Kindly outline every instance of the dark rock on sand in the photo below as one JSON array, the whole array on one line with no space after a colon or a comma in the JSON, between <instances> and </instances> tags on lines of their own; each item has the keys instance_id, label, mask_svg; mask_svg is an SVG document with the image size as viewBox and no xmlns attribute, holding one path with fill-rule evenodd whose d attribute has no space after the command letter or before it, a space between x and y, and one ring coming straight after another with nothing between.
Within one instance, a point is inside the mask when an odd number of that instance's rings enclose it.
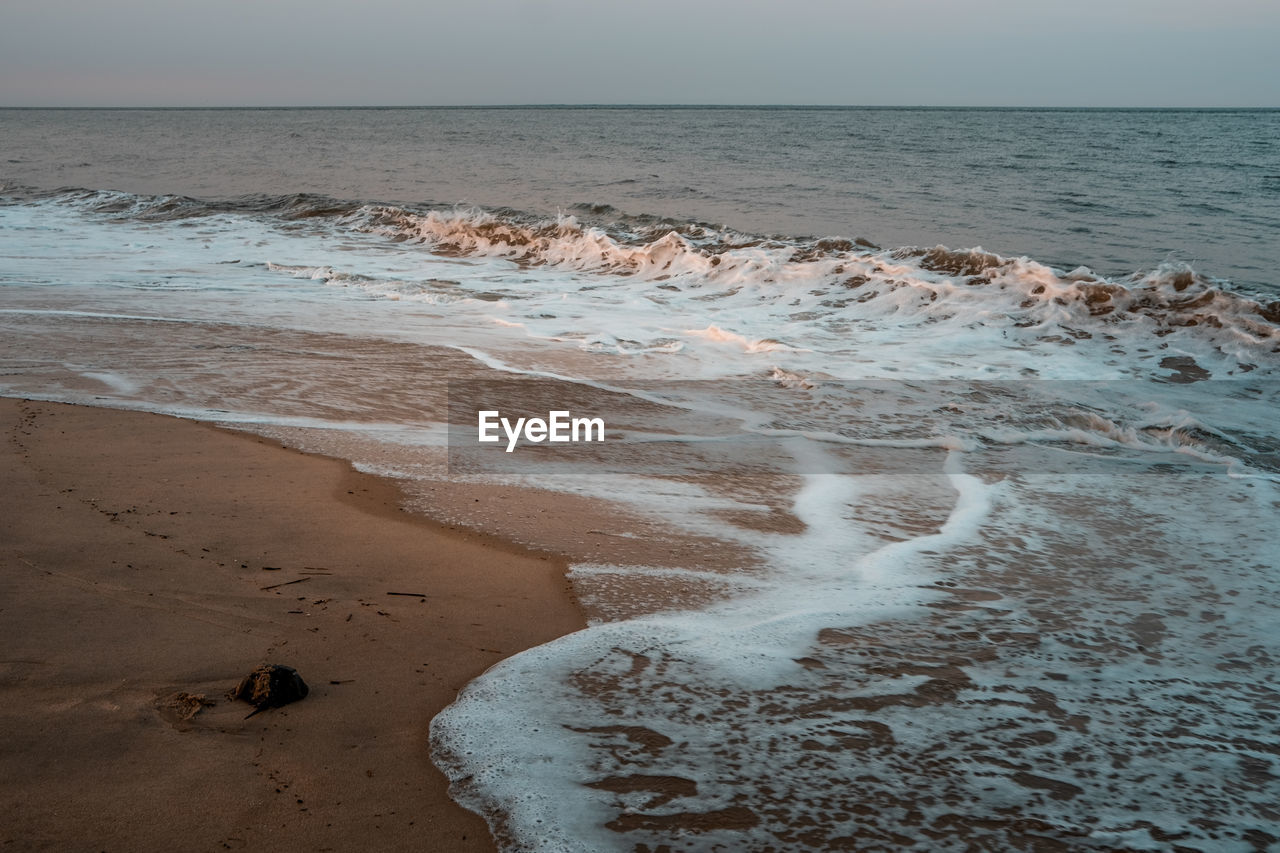
<instances>
[{"instance_id":1,"label":"dark rock on sand","mask_svg":"<svg viewBox=\"0 0 1280 853\"><path fill-rule=\"evenodd\" d=\"M285 705L306 697L309 692L308 686L293 668L287 666L271 664L265 664L257 667L239 683L237 687L227 695L230 699L244 701L254 706L255 710L247 716L252 716L260 711Z\"/></svg>"}]
</instances>

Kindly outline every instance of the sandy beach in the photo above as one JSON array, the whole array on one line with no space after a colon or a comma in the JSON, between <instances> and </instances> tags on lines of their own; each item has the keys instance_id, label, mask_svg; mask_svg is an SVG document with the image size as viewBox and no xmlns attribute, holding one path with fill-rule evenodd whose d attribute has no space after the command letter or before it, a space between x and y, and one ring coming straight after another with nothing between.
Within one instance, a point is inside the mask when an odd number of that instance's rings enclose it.
<instances>
[{"instance_id":1,"label":"sandy beach","mask_svg":"<svg viewBox=\"0 0 1280 853\"><path fill-rule=\"evenodd\" d=\"M355 472L346 462L301 454L260 438L157 415L5 399L0 401L4 433L0 501L0 620L0 725L6 733L0 752L0 846L7 850L429 849L478 851L494 849L483 820L452 803L428 753L428 723L469 680L503 657L583 627L559 559L408 514L395 484ZM245 719L251 708L224 696L255 665L266 662L294 666L311 687L306 700Z\"/></svg>"}]
</instances>

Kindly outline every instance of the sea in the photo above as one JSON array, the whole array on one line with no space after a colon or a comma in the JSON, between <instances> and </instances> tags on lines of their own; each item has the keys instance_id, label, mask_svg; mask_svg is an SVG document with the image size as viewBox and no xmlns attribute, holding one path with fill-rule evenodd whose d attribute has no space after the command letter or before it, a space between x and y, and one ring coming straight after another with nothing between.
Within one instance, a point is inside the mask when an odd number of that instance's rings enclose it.
<instances>
[{"instance_id":1,"label":"sea","mask_svg":"<svg viewBox=\"0 0 1280 853\"><path fill-rule=\"evenodd\" d=\"M0 110L0 395L172 414L250 431L399 480L413 510L564 554L588 628L501 661L466 687L430 724L432 756L460 803L484 816L503 851L666 853L870 850L1267 850L1280 842L1280 110L599 107L380 109ZM482 410L529 418L561 411L602 421L603 442L480 443L476 421Z\"/></svg>"}]
</instances>

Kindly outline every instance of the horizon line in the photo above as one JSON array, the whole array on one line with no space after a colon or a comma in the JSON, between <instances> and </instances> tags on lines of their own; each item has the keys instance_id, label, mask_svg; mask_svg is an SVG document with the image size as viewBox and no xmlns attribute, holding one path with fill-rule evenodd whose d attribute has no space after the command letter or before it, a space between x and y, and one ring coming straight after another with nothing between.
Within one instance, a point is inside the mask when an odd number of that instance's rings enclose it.
<instances>
[{"instance_id":1,"label":"horizon line","mask_svg":"<svg viewBox=\"0 0 1280 853\"><path fill-rule=\"evenodd\" d=\"M721 110L913 110L1104 111L1280 111L1280 105L1271 106L1223 105L1212 106L1200 105L1161 106L1141 105L1107 106L1091 105L1039 105L1033 104L1011 105L875 104L811 104L767 103L751 104L709 103L549 103L465 104L313 104L239 105L0 105L0 110L59 111L89 110L118 111L138 110L143 111L316 110L453 110L585 109L688 110L706 109Z\"/></svg>"}]
</instances>

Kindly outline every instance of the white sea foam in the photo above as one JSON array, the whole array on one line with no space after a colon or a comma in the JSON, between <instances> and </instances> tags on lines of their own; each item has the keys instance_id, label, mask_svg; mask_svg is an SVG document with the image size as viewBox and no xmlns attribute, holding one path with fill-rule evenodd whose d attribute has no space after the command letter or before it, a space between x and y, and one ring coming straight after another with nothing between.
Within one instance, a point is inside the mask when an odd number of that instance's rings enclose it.
<instances>
[{"instance_id":1,"label":"white sea foam","mask_svg":"<svg viewBox=\"0 0 1280 853\"><path fill-rule=\"evenodd\" d=\"M1245 535L1224 515L1211 552L1197 532L1175 533L1187 487L1223 495L1237 490L1222 479L1136 489L1115 479L1069 478L1050 490L1006 483L999 491L953 471L956 501L938 533L859 554L859 537L831 508L856 498L853 484L811 484L796 495L797 510L823 525L795 542L779 536L775 588L754 586L726 605L599 626L499 664L433 723L434 745L465 803L494 817L501 837L516 850L622 850L668 842L687 850L837 847L850 837L905 849L967 849L976 837L999 847L1055 837L1101 850L1121 835L1138 849L1161 849L1165 833L1227 849L1248 849L1239 831L1262 825L1263 789L1242 786L1241 767L1268 765L1265 713L1253 703L1275 689L1260 684L1257 663L1276 650L1261 625L1222 611L1241 582L1256 584L1252 607L1265 609L1279 579L1245 567L1277 556L1269 535ZM1134 545L1155 540L1168 561L1213 552L1218 567L1134 560ZM1204 830L1194 819L1198 802L1218 802L1225 825ZM1175 629L1176 614L1198 602L1202 621ZM820 557L793 573L782 569L801 555ZM1120 526L1099 526L1087 513L1100 510ZM1139 516L1156 529L1125 530ZM1021 543L994 552L984 541ZM1171 748L1195 760L1169 762ZM1221 664L1240 653L1237 672Z\"/></svg>"}]
</instances>

